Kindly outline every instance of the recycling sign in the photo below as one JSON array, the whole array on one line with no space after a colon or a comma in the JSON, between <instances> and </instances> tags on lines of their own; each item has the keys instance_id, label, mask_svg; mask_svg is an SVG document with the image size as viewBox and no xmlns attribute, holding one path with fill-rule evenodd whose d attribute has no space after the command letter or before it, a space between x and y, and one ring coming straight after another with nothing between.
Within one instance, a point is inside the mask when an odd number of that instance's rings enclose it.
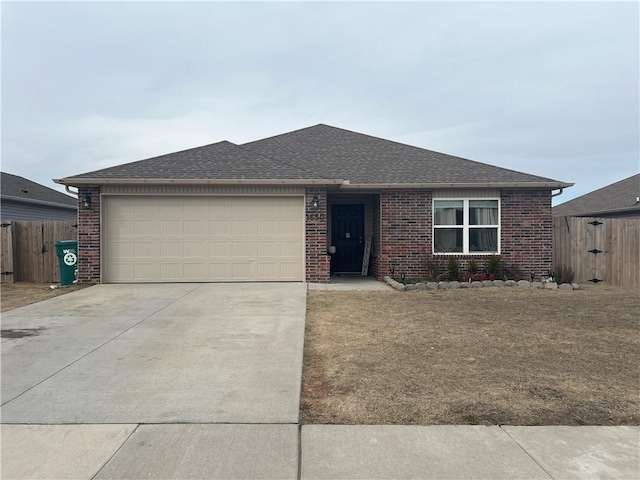
<instances>
[{"instance_id":1,"label":"recycling sign","mask_svg":"<svg viewBox=\"0 0 640 480\"><path fill-rule=\"evenodd\" d=\"M77 258L76 254L70 251L66 251L68 252L65 252L63 258L63 262L68 266L74 266L77 262Z\"/></svg>"}]
</instances>

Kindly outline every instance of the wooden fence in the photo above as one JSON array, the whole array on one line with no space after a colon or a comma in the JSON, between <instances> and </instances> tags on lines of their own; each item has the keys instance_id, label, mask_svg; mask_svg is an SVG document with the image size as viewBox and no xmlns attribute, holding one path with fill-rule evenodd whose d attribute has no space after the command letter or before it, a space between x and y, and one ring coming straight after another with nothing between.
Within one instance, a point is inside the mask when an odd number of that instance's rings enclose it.
<instances>
[{"instance_id":1,"label":"wooden fence","mask_svg":"<svg viewBox=\"0 0 640 480\"><path fill-rule=\"evenodd\" d=\"M581 283L598 280L614 286L640 287L640 218L627 219L582 217L555 217L553 234L554 244L554 264L556 268L561 265L572 268L575 275L574 281Z\"/></svg>"},{"instance_id":2,"label":"wooden fence","mask_svg":"<svg viewBox=\"0 0 640 480\"><path fill-rule=\"evenodd\" d=\"M60 276L58 260L56 255L55 242L63 240L77 240L77 227L75 221L2 221L1 235L1 253L2 275L0 275L2 282L16 282L21 281L28 282L51 283L59 282Z\"/></svg>"}]
</instances>

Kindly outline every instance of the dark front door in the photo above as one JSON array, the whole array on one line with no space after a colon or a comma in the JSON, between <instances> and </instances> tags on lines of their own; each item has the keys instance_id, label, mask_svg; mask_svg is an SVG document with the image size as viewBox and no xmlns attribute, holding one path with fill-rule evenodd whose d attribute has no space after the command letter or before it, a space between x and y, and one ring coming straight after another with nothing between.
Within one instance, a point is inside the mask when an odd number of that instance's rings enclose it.
<instances>
[{"instance_id":1,"label":"dark front door","mask_svg":"<svg viewBox=\"0 0 640 480\"><path fill-rule=\"evenodd\" d=\"M336 253L332 255L331 266L331 271L335 273L360 273L362 268L363 255L364 251L364 205L360 204L338 204L332 206L332 245L336 247Z\"/></svg>"}]
</instances>

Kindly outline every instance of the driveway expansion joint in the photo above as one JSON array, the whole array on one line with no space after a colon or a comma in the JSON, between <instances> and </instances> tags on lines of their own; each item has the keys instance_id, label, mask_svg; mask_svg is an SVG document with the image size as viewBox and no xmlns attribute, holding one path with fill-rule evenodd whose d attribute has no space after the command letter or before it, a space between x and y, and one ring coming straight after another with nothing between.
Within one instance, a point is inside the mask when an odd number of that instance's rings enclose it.
<instances>
[{"instance_id":1,"label":"driveway expansion joint","mask_svg":"<svg viewBox=\"0 0 640 480\"><path fill-rule=\"evenodd\" d=\"M508 436L526 455L544 471L548 475L550 479L554 480L554 478L549 471L542 466L538 461L538 460L531 455L513 436L509 434L509 432L502 428L502 425L498 425L498 428Z\"/></svg>"}]
</instances>

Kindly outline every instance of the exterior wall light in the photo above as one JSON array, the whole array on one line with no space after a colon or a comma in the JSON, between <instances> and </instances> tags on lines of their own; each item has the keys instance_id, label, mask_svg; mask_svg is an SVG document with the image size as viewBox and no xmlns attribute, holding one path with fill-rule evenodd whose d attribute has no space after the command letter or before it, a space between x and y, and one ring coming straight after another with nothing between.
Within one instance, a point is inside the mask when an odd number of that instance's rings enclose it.
<instances>
[{"instance_id":1,"label":"exterior wall light","mask_svg":"<svg viewBox=\"0 0 640 480\"><path fill-rule=\"evenodd\" d=\"M314 195L313 199L312 200L312 204L314 208L318 208L319 206L320 201L317 195Z\"/></svg>"},{"instance_id":2,"label":"exterior wall light","mask_svg":"<svg viewBox=\"0 0 640 480\"><path fill-rule=\"evenodd\" d=\"M83 200L83 205L85 209L89 209L91 206L91 196L87 194L88 195L84 195Z\"/></svg>"}]
</instances>

